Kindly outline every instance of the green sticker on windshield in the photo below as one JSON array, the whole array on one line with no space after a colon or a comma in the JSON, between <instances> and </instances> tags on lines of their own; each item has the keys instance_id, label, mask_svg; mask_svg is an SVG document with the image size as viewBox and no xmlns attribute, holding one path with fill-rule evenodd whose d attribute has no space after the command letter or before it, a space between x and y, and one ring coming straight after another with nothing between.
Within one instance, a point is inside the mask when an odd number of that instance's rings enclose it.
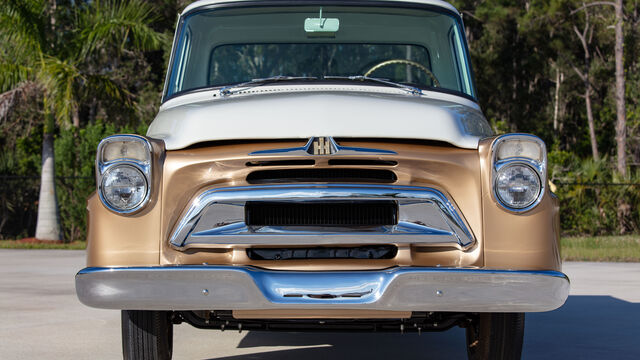
<instances>
[{"instance_id":1,"label":"green sticker on windshield","mask_svg":"<svg viewBox=\"0 0 640 360\"><path fill-rule=\"evenodd\" d=\"M332 35L338 31L340 22L338 18L323 18L322 13L322 8L320 8L319 14L319 18L306 18L304 24L305 32L310 33L316 33L319 35Z\"/></svg>"}]
</instances>

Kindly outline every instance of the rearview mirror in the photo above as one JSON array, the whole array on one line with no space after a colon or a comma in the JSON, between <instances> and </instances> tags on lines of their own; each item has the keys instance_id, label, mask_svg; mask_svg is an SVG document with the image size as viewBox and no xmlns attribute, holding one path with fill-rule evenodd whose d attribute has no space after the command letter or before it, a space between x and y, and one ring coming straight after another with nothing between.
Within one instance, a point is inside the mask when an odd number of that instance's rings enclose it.
<instances>
[{"instance_id":1,"label":"rearview mirror","mask_svg":"<svg viewBox=\"0 0 640 360\"><path fill-rule=\"evenodd\" d=\"M306 18L304 24L305 32L310 33L336 33L339 29L339 18L323 18L322 13L322 8L320 8L319 14L319 18Z\"/></svg>"}]
</instances>

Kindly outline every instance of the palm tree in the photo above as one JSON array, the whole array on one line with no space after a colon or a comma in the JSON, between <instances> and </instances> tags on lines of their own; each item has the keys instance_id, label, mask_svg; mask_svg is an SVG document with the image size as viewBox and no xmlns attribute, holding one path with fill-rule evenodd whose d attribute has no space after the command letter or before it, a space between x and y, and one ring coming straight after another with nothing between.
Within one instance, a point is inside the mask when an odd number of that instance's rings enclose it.
<instances>
[{"instance_id":1,"label":"palm tree","mask_svg":"<svg viewBox=\"0 0 640 360\"><path fill-rule=\"evenodd\" d=\"M150 25L155 21L151 5L141 0L69 2L64 9L58 6L56 0L1 0L0 7L0 108L9 111L13 103L1 99L15 99L15 96L2 96L9 93L36 89L41 96L44 119L44 133L43 137L41 183L36 232L36 238L44 240L61 240L60 224L55 190L54 155L54 131L56 126L79 126L78 104L87 93L100 94L125 103L131 102L127 91L118 86L113 79L113 70L106 68L94 69L90 64L98 54L106 49L147 51L159 48L166 40L165 36L153 30ZM60 14L65 14L66 23L58 22L56 17Z\"/></svg>"}]
</instances>

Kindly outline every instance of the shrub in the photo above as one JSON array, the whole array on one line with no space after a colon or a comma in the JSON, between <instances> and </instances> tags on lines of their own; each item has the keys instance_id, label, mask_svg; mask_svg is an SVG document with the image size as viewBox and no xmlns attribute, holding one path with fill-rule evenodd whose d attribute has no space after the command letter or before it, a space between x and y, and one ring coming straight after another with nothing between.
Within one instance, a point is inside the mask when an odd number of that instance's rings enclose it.
<instances>
[{"instance_id":1,"label":"shrub","mask_svg":"<svg viewBox=\"0 0 640 360\"><path fill-rule=\"evenodd\" d=\"M621 178L612 168L613 164L606 157L597 162L592 159L579 160L575 158L572 154L564 151L550 151L549 156L549 176L551 181L556 187L556 194L560 200L561 229L564 235L588 235L621 234L632 232L637 232L640 228L640 214L636 205L640 202L640 177L637 172L625 178Z\"/></svg>"}]
</instances>

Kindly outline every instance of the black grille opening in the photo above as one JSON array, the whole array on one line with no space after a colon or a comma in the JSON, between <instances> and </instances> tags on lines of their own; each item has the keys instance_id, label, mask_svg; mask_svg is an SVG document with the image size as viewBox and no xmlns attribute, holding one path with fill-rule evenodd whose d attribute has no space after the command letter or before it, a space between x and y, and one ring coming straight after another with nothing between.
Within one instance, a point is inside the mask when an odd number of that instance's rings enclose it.
<instances>
[{"instance_id":1,"label":"black grille opening","mask_svg":"<svg viewBox=\"0 0 640 360\"><path fill-rule=\"evenodd\" d=\"M249 226L332 226L336 227L359 226L374 226L397 225L397 219L398 207L396 201L371 201L349 202L334 201L324 202L269 202L255 201L245 203L245 223Z\"/></svg>"},{"instance_id":2,"label":"black grille opening","mask_svg":"<svg viewBox=\"0 0 640 360\"><path fill-rule=\"evenodd\" d=\"M393 259L397 254L398 250L396 246L390 245L381 245L377 246L338 247L313 247L291 248L251 248L247 249L247 254L250 259L255 260L298 260L321 259Z\"/></svg>"},{"instance_id":3,"label":"black grille opening","mask_svg":"<svg viewBox=\"0 0 640 360\"><path fill-rule=\"evenodd\" d=\"M261 166L290 166L311 165L315 165L315 160L306 160L277 160L255 161L246 162L246 166L250 167Z\"/></svg>"},{"instance_id":4,"label":"black grille opening","mask_svg":"<svg viewBox=\"0 0 640 360\"><path fill-rule=\"evenodd\" d=\"M247 177L247 182L251 184L289 182L364 182L387 183L392 183L397 180L397 176L393 171L381 169L336 168L304 168L300 169L286 169L258 170L250 173Z\"/></svg>"},{"instance_id":5,"label":"black grille opening","mask_svg":"<svg viewBox=\"0 0 640 360\"><path fill-rule=\"evenodd\" d=\"M330 159L328 162L329 165L341 165L346 166L344 165L367 166L396 166L398 161L388 160L362 159Z\"/></svg>"}]
</instances>

